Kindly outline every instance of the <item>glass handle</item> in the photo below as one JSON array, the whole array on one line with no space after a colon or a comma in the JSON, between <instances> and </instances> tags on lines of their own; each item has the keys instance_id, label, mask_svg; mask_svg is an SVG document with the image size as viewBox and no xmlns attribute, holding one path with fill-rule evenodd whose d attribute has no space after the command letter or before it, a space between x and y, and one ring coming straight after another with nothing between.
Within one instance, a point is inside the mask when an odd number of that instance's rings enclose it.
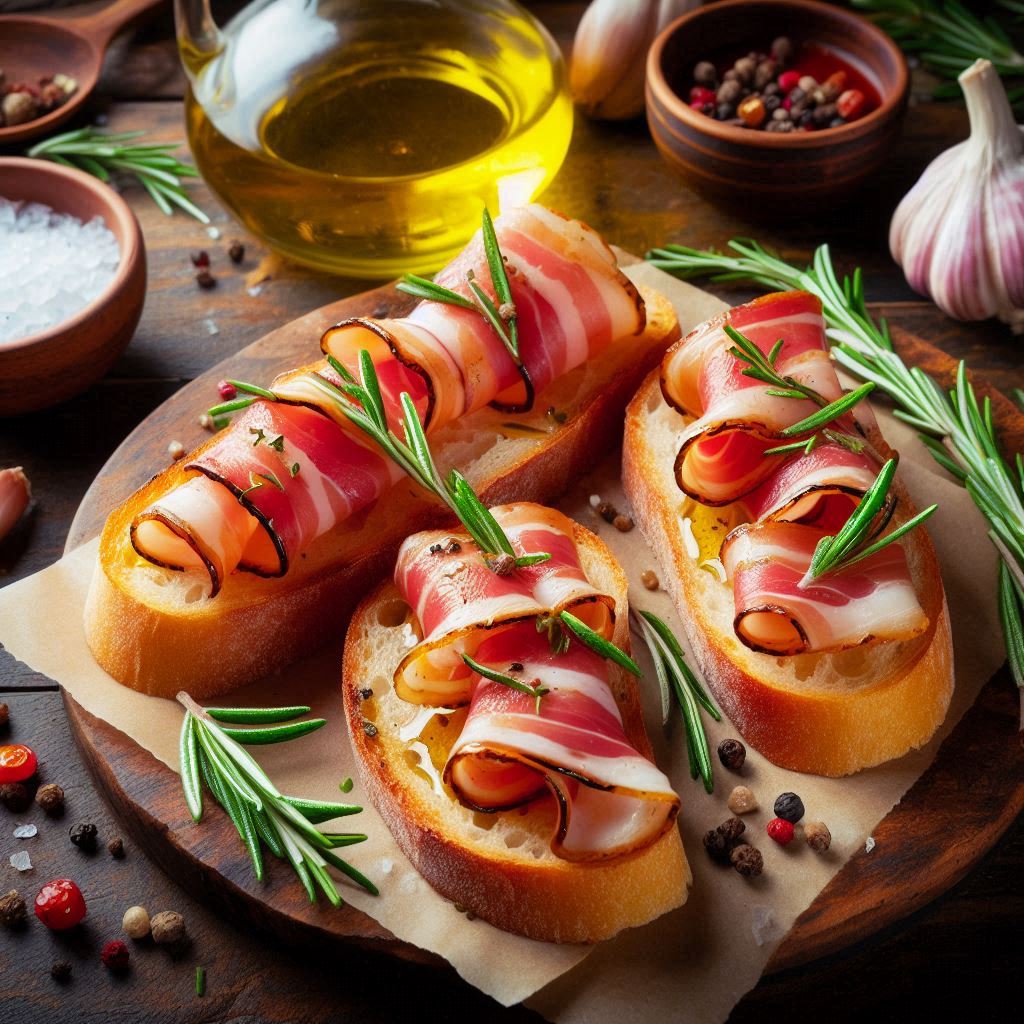
<instances>
[{"instance_id":1,"label":"glass handle","mask_svg":"<svg viewBox=\"0 0 1024 1024\"><path fill-rule=\"evenodd\" d=\"M174 0L176 32L180 55L186 72L190 79L194 78L205 64L220 52L223 46L222 36L211 15L209 0Z\"/></svg>"}]
</instances>

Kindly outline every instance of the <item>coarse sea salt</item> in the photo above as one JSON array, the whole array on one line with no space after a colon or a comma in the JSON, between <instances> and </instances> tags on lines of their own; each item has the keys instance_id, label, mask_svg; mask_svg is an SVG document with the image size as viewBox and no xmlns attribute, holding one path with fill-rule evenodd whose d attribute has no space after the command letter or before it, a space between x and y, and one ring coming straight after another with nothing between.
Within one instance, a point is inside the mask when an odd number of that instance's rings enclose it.
<instances>
[{"instance_id":1,"label":"coarse sea salt","mask_svg":"<svg viewBox=\"0 0 1024 1024\"><path fill-rule=\"evenodd\" d=\"M22 850L9 856L10 865L19 871L27 871L32 869L32 864L28 851Z\"/></svg>"},{"instance_id":2,"label":"coarse sea salt","mask_svg":"<svg viewBox=\"0 0 1024 1024\"><path fill-rule=\"evenodd\" d=\"M37 835L37 826L33 824L20 824L13 831L14 838L22 839L31 838Z\"/></svg>"},{"instance_id":3,"label":"coarse sea salt","mask_svg":"<svg viewBox=\"0 0 1024 1024\"><path fill-rule=\"evenodd\" d=\"M121 258L117 239L99 216L86 223L39 203L13 202L0 196L0 346L46 330L68 320L100 295L113 279Z\"/></svg>"}]
</instances>

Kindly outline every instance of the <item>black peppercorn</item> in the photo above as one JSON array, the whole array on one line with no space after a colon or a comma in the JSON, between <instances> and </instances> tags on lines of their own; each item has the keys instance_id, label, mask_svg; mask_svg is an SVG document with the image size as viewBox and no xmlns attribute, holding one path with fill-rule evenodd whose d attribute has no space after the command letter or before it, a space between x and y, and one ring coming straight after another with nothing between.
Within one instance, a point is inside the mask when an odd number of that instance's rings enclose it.
<instances>
[{"instance_id":1,"label":"black peppercorn","mask_svg":"<svg viewBox=\"0 0 1024 1024\"><path fill-rule=\"evenodd\" d=\"M363 723L363 728L365 735L369 738L375 738L378 734L378 729L375 724L365 719Z\"/></svg>"},{"instance_id":2,"label":"black peppercorn","mask_svg":"<svg viewBox=\"0 0 1024 1024\"><path fill-rule=\"evenodd\" d=\"M367 700L373 697L373 692L374 692L372 688L362 688L360 691L360 696L363 700Z\"/></svg>"},{"instance_id":3,"label":"black peppercorn","mask_svg":"<svg viewBox=\"0 0 1024 1024\"><path fill-rule=\"evenodd\" d=\"M717 831L723 835L729 842L738 839L745 830L745 823L738 817L733 816L717 827Z\"/></svg>"},{"instance_id":4,"label":"black peppercorn","mask_svg":"<svg viewBox=\"0 0 1024 1024\"><path fill-rule=\"evenodd\" d=\"M27 788L19 782L0 784L0 800L11 812L20 813L27 809L32 801Z\"/></svg>"},{"instance_id":5,"label":"black peppercorn","mask_svg":"<svg viewBox=\"0 0 1024 1024\"><path fill-rule=\"evenodd\" d=\"M733 848L730 854L730 861L735 870L744 877L755 877L761 875L763 870L763 857L760 851L748 844L742 844Z\"/></svg>"},{"instance_id":6,"label":"black peppercorn","mask_svg":"<svg viewBox=\"0 0 1024 1024\"><path fill-rule=\"evenodd\" d=\"M201 269L196 275L195 279L197 284L201 289L208 290L215 287L217 283L216 278L206 269Z\"/></svg>"},{"instance_id":7,"label":"black peppercorn","mask_svg":"<svg viewBox=\"0 0 1024 1024\"><path fill-rule=\"evenodd\" d=\"M772 115L776 110L781 108L781 99L776 95L765 96L762 102L767 113Z\"/></svg>"},{"instance_id":8,"label":"black peppercorn","mask_svg":"<svg viewBox=\"0 0 1024 1024\"><path fill-rule=\"evenodd\" d=\"M716 119L724 121L730 119L735 115L735 105L728 103L719 103L716 109Z\"/></svg>"},{"instance_id":9,"label":"black peppercorn","mask_svg":"<svg viewBox=\"0 0 1024 1024\"><path fill-rule=\"evenodd\" d=\"M774 812L777 817L794 824L800 821L805 812L804 804L799 796L791 792L784 792L776 800L774 806Z\"/></svg>"},{"instance_id":10,"label":"black peppercorn","mask_svg":"<svg viewBox=\"0 0 1024 1024\"><path fill-rule=\"evenodd\" d=\"M720 743L717 750L721 764L727 769L734 771L739 771L745 763L746 749L743 743L737 739L729 738Z\"/></svg>"},{"instance_id":11,"label":"black peppercorn","mask_svg":"<svg viewBox=\"0 0 1024 1024\"><path fill-rule=\"evenodd\" d=\"M78 823L69 829L69 834L71 842L80 849L90 853L96 851L98 832L97 827L91 823Z\"/></svg>"},{"instance_id":12,"label":"black peppercorn","mask_svg":"<svg viewBox=\"0 0 1024 1024\"><path fill-rule=\"evenodd\" d=\"M66 982L70 979L72 971L72 965L65 961L55 961L50 969L50 973L53 979L62 983Z\"/></svg>"},{"instance_id":13,"label":"black peppercorn","mask_svg":"<svg viewBox=\"0 0 1024 1024\"><path fill-rule=\"evenodd\" d=\"M709 856L718 863L728 863L731 843L718 828L706 831L703 838L703 845Z\"/></svg>"},{"instance_id":14,"label":"black peppercorn","mask_svg":"<svg viewBox=\"0 0 1024 1024\"><path fill-rule=\"evenodd\" d=\"M714 64L708 61L701 61L695 66L693 75L695 82L699 85L706 87L713 87L717 79L717 73Z\"/></svg>"},{"instance_id":15,"label":"black peppercorn","mask_svg":"<svg viewBox=\"0 0 1024 1024\"><path fill-rule=\"evenodd\" d=\"M236 240L231 243L228 252L229 258L233 263L238 264L243 261L245 253L244 245L240 241Z\"/></svg>"}]
</instances>

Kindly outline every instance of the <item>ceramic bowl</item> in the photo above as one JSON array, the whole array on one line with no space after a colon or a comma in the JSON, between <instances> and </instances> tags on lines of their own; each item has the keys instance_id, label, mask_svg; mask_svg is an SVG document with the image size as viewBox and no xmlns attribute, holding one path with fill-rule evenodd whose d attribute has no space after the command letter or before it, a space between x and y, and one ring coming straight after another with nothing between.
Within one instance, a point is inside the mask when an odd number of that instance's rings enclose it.
<instances>
[{"instance_id":1,"label":"ceramic bowl","mask_svg":"<svg viewBox=\"0 0 1024 1024\"><path fill-rule=\"evenodd\" d=\"M651 46L646 69L646 108L651 133L662 155L700 192L739 204L756 215L759 209L767 215L791 215L795 210L818 209L846 198L884 162L899 133L909 94L909 74L901 51L887 35L865 19L845 9L809 0L725 0L690 12L666 27ZM788 36L794 43L813 42L831 50L858 69L875 87L882 101L873 112L843 126L811 132L773 133L726 124L690 108L687 98L673 90L690 81L691 69L701 60L767 48L777 36Z\"/></svg>"},{"instance_id":2,"label":"ceramic bowl","mask_svg":"<svg viewBox=\"0 0 1024 1024\"><path fill-rule=\"evenodd\" d=\"M101 295L72 317L47 330L10 342L0 342L0 416L10 416L49 407L85 390L108 371L132 338L143 308L146 286L146 264L143 240L137 220L123 199L107 186L83 172L36 159L0 158L0 198L42 203L86 222L99 215L118 241L122 258L112 281Z\"/></svg>"}]
</instances>

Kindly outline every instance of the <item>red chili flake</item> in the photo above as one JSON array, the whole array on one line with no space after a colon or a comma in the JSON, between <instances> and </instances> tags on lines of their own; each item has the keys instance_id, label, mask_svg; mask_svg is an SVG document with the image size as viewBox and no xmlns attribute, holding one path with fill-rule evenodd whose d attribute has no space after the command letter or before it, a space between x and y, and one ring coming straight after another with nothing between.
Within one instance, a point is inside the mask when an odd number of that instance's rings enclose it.
<instances>
[{"instance_id":1,"label":"red chili flake","mask_svg":"<svg viewBox=\"0 0 1024 1024\"><path fill-rule=\"evenodd\" d=\"M71 879L55 879L44 885L35 898L35 914L49 929L57 931L66 930L80 923L86 915L86 903L78 886Z\"/></svg>"},{"instance_id":2,"label":"red chili flake","mask_svg":"<svg viewBox=\"0 0 1024 1024\"><path fill-rule=\"evenodd\" d=\"M795 831L793 823L781 818L774 818L766 825L766 830L770 838L782 846L788 845L794 838Z\"/></svg>"},{"instance_id":3,"label":"red chili flake","mask_svg":"<svg viewBox=\"0 0 1024 1024\"><path fill-rule=\"evenodd\" d=\"M30 778L35 774L37 767L37 758L33 751L28 747L22 744L8 744L0 747L0 784L7 783L22 782Z\"/></svg>"},{"instance_id":4,"label":"red chili flake","mask_svg":"<svg viewBox=\"0 0 1024 1024\"><path fill-rule=\"evenodd\" d=\"M222 379L217 386L218 392L221 398L226 401L230 401L236 397L238 392L236 387L228 381Z\"/></svg>"},{"instance_id":5,"label":"red chili flake","mask_svg":"<svg viewBox=\"0 0 1024 1024\"><path fill-rule=\"evenodd\" d=\"M101 962L109 969L115 971L123 970L128 967L130 959L130 952L125 942L121 940L112 940L105 944L101 952Z\"/></svg>"},{"instance_id":6,"label":"red chili flake","mask_svg":"<svg viewBox=\"0 0 1024 1024\"><path fill-rule=\"evenodd\" d=\"M191 253L191 261L193 265L200 268L204 268L210 266L210 258L208 252L204 250Z\"/></svg>"}]
</instances>

